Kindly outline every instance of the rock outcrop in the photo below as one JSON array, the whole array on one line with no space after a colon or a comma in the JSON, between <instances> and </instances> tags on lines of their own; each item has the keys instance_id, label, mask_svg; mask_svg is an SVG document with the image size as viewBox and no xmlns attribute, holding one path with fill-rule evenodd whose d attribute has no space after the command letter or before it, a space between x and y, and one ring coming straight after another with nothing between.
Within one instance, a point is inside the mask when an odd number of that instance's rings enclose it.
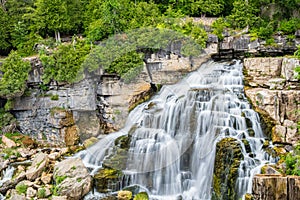
<instances>
[{"instance_id":1,"label":"rock outcrop","mask_svg":"<svg viewBox=\"0 0 300 200\"><path fill-rule=\"evenodd\" d=\"M226 138L217 143L216 154L214 170L213 179L213 195L212 199L235 199L238 197L235 188L236 183L238 176L238 170L240 162L243 157L240 144L236 139L232 138Z\"/></svg>"},{"instance_id":2,"label":"rock outcrop","mask_svg":"<svg viewBox=\"0 0 300 200\"><path fill-rule=\"evenodd\" d=\"M298 112L300 109L300 85L298 81L295 77L296 73L294 70L296 66L300 65L300 61L293 58L248 58L244 60L246 87L245 93L250 100L251 100L252 104L261 115L266 124L270 125L270 129L265 129L267 135L272 139L274 143L278 143L294 145L300 139L299 130L297 130L297 123L300 119Z\"/></svg>"},{"instance_id":3,"label":"rock outcrop","mask_svg":"<svg viewBox=\"0 0 300 200\"><path fill-rule=\"evenodd\" d=\"M91 73L87 73L84 80L71 84L52 81L49 85L44 85L42 80L43 72L43 67L40 61L37 57L28 58L32 65L32 70L30 71L27 83L28 88L22 97L14 98L11 111L17 119L19 130L39 140L45 140L54 145L65 146L71 146L84 141L89 138L112 132L122 128L128 116L129 110L133 109L136 105L150 98L154 93L159 85L175 83L181 79L189 72L197 69L200 65L208 59L210 53L216 53L216 46L209 46L200 58L186 58L181 56L180 51L181 46L172 45L170 51L161 51L155 54L150 55L143 70L133 82L125 84L117 74L105 74L101 68ZM64 120L69 120L70 123L65 124Z\"/></svg>"},{"instance_id":4,"label":"rock outcrop","mask_svg":"<svg viewBox=\"0 0 300 200\"><path fill-rule=\"evenodd\" d=\"M280 175L256 175L253 180L252 195L252 199L255 200L259 200L263 199L266 200L295 200L299 198L300 196L300 177L298 176L289 176L285 177Z\"/></svg>"}]
</instances>

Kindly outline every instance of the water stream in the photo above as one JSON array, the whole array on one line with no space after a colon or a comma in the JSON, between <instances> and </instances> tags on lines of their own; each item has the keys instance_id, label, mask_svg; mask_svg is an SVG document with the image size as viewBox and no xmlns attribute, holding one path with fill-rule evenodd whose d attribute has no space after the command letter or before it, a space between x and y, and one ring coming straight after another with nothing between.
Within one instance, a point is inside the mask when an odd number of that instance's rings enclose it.
<instances>
[{"instance_id":1,"label":"water stream","mask_svg":"<svg viewBox=\"0 0 300 200\"><path fill-rule=\"evenodd\" d=\"M130 132L131 140L127 158L126 169L122 169L124 175L122 183L119 189L132 185L139 185L148 191L152 199L174 199L181 198L186 200L193 199L211 199L213 175L217 142L226 137L231 137L237 139L241 146L244 159L240 162L239 175L236 185L237 192L241 198L247 191L251 192L251 183L253 175L260 172L260 167L267 162L272 162L276 160L263 151L264 136L260 126L259 116L251 107L244 95L242 64L239 60L229 63L221 63L209 62L204 64L196 71L189 74L185 79L174 85L164 86L160 92L149 101L138 106L131 112L124 128L120 131L109 135L90 148L81 153L85 165L93 169L92 174L96 173L99 168L101 168L103 159L113 152L114 140ZM247 152L243 140L247 140L252 152ZM251 121L251 128L246 120Z\"/></svg>"}]
</instances>

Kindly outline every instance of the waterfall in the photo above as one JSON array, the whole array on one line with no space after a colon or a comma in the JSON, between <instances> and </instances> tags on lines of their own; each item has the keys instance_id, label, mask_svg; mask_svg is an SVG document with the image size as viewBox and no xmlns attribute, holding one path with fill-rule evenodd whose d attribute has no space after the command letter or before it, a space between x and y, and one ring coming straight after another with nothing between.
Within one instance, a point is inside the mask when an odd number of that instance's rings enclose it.
<instances>
[{"instance_id":1,"label":"waterfall","mask_svg":"<svg viewBox=\"0 0 300 200\"><path fill-rule=\"evenodd\" d=\"M244 95L242 64L239 60L228 63L222 63L208 62L204 64L196 71L191 73L179 83L163 87L159 94L155 96L149 101L138 106L130 113L125 127L121 131L111 134L84 152L81 156L87 166L97 169L102 166L103 159L111 153L116 138L129 134L131 139L127 157L126 169L122 169L124 175L123 182L120 188L132 185L139 185L147 190L150 194L151 199L211 199L213 174L217 142L224 138L229 137L235 138L240 143L244 159L242 160L238 171L239 175L236 186L239 197L243 196L247 191L251 192L251 183L253 175L260 172L260 167L267 162L276 161L262 150L264 140L264 136L260 126L259 116L251 107ZM247 140L251 149L248 153L242 140ZM251 128L247 123L248 119L251 123Z\"/></svg>"}]
</instances>

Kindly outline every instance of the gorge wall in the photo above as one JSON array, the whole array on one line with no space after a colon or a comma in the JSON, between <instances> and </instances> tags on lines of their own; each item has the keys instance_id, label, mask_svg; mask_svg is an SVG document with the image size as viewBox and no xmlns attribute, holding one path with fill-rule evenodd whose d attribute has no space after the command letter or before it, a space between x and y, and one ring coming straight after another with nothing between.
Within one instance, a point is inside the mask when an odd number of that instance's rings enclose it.
<instances>
[{"instance_id":1,"label":"gorge wall","mask_svg":"<svg viewBox=\"0 0 300 200\"><path fill-rule=\"evenodd\" d=\"M52 82L48 87L42 84L43 66L37 57L27 58L31 61L32 67L27 83L28 87L25 93L22 97L16 98L12 101L11 111L17 119L18 123L18 127L23 134L27 134L39 140L46 140L54 145L62 146L66 145L71 146L84 141L89 138L115 131L123 127L129 112L132 108L143 101L147 100L162 84L172 84L180 80L189 72L194 70L209 58L208 54L204 51L203 56L191 60L172 53L160 52L152 55L144 69L135 80L130 83L126 84L116 74L106 74L100 69L92 74L87 74L85 79L77 83L71 84Z\"/></svg>"}]
</instances>

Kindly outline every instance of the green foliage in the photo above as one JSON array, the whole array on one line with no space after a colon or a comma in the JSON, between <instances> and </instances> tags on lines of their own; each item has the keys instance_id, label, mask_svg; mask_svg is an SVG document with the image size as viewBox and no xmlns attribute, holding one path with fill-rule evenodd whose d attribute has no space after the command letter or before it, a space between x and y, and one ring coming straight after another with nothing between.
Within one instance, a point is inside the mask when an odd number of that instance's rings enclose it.
<instances>
[{"instance_id":1,"label":"green foliage","mask_svg":"<svg viewBox=\"0 0 300 200\"><path fill-rule=\"evenodd\" d=\"M44 188L39 188L37 194L38 198L45 198L46 196L46 189Z\"/></svg>"},{"instance_id":2,"label":"green foliage","mask_svg":"<svg viewBox=\"0 0 300 200\"><path fill-rule=\"evenodd\" d=\"M196 23L194 22L192 18L188 18L184 19L165 19L162 23L158 24L158 26L156 27L173 30L177 32L179 32L175 35L182 34L187 37L189 37L195 41L200 47L205 48L206 46L206 42L208 37L207 33L204 29L202 24Z\"/></svg>"},{"instance_id":3,"label":"green foliage","mask_svg":"<svg viewBox=\"0 0 300 200\"><path fill-rule=\"evenodd\" d=\"M11 99L8 99L7 102L6 102L4 107L5 111L8 111L12 109L13 107L13 103L15 102Z\"/></svg>"},{"instance_id":4,"label":"green foliage","mask_svg":"<svg viewBox=\"0 0 300 200\"><path fill-rule=\"evenodd\" d=\"M55 33L56 40L60 42L60 32L69 33L71 32L74 33L78 32L80 29L83 13L81 2L80 0L54 0L50 1L46 0L36 0L35 4L35 8L32 13L28 14L27 17L32 20L32 27L31 27L34 31L38 31L40 34L44 35L52 33Z\"/></svg>"},{"instance_id":5,"label":"green foliage","mask_svg":"<svg viewBox=\"0 0 300 200\"><path fill-rule=\"evenodd\" d=\"M55 80L55 81L72 83L78 80L78 73L83 70L81 65L90 51L90 45L86 44L84 40L74 38L72 44L63 44L59 46L49 55L44 51L40 51L40 58L45 69L44 68L43 80L44 84L48 84L51 80Z\"/></svg>"},{"instance_id":6,"label":"green foliage","mask_svg":"<svg viewBox=\"0 0 300 200\"><path fill-rule=\"evenodd\" d=\"M38 35L30 32L25 24L21 22L18 22L18 23L14 25L13 30L11 34L13 47L15 47L16 48L18 53L22 56L28 56L38 53L34 50L34 46L42 40L42 38Z\"/></svg>"},{"instance_id":7,"label":"green foliage","mask_svg":"<svg viewBox=\"0 0 300 200\"><path fill-rule=\"evenodd\" d=\"M50 99L54 101L55 101L59 100L59 96L56 94L54 95L52 95Z\"/></svg>"},{"instance_id":8,"label":"green foliage","mask_svg":"<svg viewBox=\"0 0 300 200\"><path fill-rule=\"evenodd\" d=\"M224 8L225 2L224 0L192 0L190 4L191 6L191 14L195 15L204 14L208 14L216 16L222 12Z\"/></svg>"},{"instance_id":9,"label":"green foliage","mask_svg":"<svg viewBox=\"0 0 300 200\"><path fill-rule=\"evenodd\" d=\"M144 55L141 53L136 53L135 50L124 55L122 55L111 63L111 65L105 70L109 73L116 73L122 77L124 78L125 82L129 82L130 81L140 73L143 69L143 61L142 59Z\"/></svg>"},{"instance_id":10,"label":"green foliage","mask_svg":"<svg viewBox=\"0 0 300 200\"><path fill-rule=\"evenodd\" d=\"M227 18L229 23L232 28L244 28L248 26L252 26L258 19L257 15L258 11L259 11L257 7L253 7L248 1L242 0L235 0L233 4L233 9L231 13Z\"/></svg>"},{"instance_id":11,"label":"green foliage","mask_svg":"<svg viewBox=\"0 0 300 200\"><path fill-rule=\"evenodd\" d=\"M217 35L219 41L222 41L224 39L223 32L225 28L229 26L229 25L225 20L224 18L218 18L217 20L213 22L212 26L213 32L213 34Z\"/></svg>"},{"instance_id":12,"label":"green foliage","mask_svg":"<svg viewBox=\"0 0 300 200\"><path fill-rule=\"evenodd\" d=\"M129 31L122 34L117 34L104 41L93 49L84 62L83 65L88 71L93 71L101 67L110 72L121 73L121 77L127 80L132 79L134 75L138 74L141 68L139 68L141 59L140 55L132 52L141 52L148 55L162 49L167 49L172 43L177 42L181 43L182 49L182 55L187 56L200 55L201 51L201 46L192 39L177 31L173 31L165 28L140 28L140 29ZM197 39L197 42L204 40L206 41L205 36L207 37L207 33L201 30L199 30L197 26L193 26L186 31ZM129 62L130 64L126 66L125 62Z\"/></svg>"},{"instance_id":13,"label":"green foliage","mask_svg":"<svg viewBox=\"0 0 300 200\"><path fill-rule=\"evenodd\" d=\"M279 24L278 30L283 32L285 34L294 34L299 28L300 30L300 19L298 18L293 18L289 20L283 19Z\"/></svg>"},{"instance_id":14,"label":"green foliage","mask_svg":"<svg viewBox=\"0 0 300 200\"><path fill-rule=\"evenodd\" d=\"M0 51L6 51L11 48L11 44L9 42L10 33L11 25L9 16L7 12L2 9L4 8L0 7L0 25L1 23L0 30Z\"/></svg>"},{"instance_id":15,"label":"green foliage","mask_svg":"<svg viewBox=\"0 0 300 200\"><path fill-rule=\"evenodd\" d=\"M286 164L286 174L289 175L296 175L300 176L300 144L298 144L294 147L294 151L292 153L288 153L285 157L284 159Z\"/></svg>"},{"instance_id":16,"label":"green foliage","mask_svg":"<svg viewBox=\"0 0 300 200\"><path fill-rule=\"evenodd\" d=\"M12 51L8 57L4 60L3 64L0 68L0 70L4 73L2 78L0 81L0 96L3 98L11 99L12 98L20 96L23 94L26 88L26 83L25 81L27 80L29 71L31 70L31 66L29 61L26 61L22 60L21 56L16 52Z\"/></svg>"},{"instance_id":17,"label":"green foliage","mask_svg":"<svg viewBox=\"0 0 300 200\"><path fill-rule=\"evenodd\" d=\"M58 185L64 181L67 177L66 175L62 176L56 176L55 179L55 184Z\"/></svg>"},{"instance_id":18,"label":"green foliage","mask_svg":"<svg viewBox=\"0 0 300 200\"><path fill-rule=\"evenodd\" d=\"M19 184L16 186L16 190L18 194L26 194L26 193L28 186L23 183L22 183L20 184Z\"/></svg>"}]
</instances>

